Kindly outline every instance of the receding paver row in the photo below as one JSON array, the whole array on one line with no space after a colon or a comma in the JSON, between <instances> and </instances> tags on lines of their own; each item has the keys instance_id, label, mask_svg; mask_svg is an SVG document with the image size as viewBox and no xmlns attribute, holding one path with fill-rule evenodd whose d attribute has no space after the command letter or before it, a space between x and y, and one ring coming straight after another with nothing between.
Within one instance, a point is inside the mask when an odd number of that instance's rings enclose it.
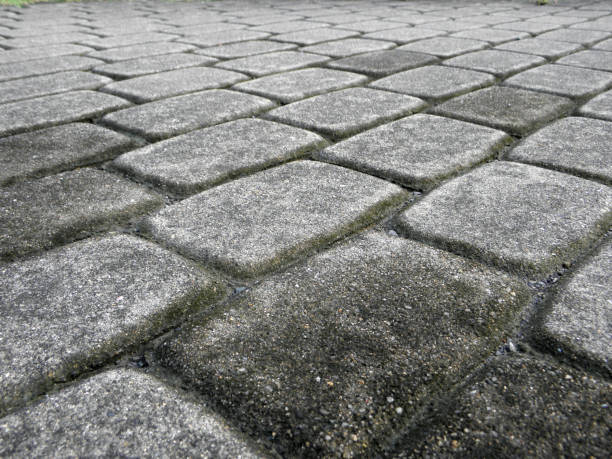
<instances>
[{"instance_id":1,"label":"receding paver row","mask_svg":"<svg viewBox=\"0 0 612 459\"><path fill-rule=\"evenodd\" d=\"M523 286L513 279L447 253L414 242L371 232L316 256L305 264L273 277L258 286L216 318L189 326L158 348L163 363L178 371L211 399L215 408L258 438L266 438L281 455L352 456L375 451L393 430L404 423L425 398L447 388L499 345L499 340L516 313L529 298Z\"/></svg>"},{"instance_id":2,"label":"receding paver row","mask_svg":"<svg viewBox=\"0 0 612 459\"><path fill-rule=\"evenodd\" d=\"M0 412L23 403L48 389L52 382L63 380L104 362L127 347L148 340L180 321L187 312L206 306L210 301L223 293L223 289L212 277L176 255L148 242L130 236L120 235L77 243L28 260L5 264L0 267L0 316L0 344L3 371L0 377Z\"/></svg>"}]
</instances>

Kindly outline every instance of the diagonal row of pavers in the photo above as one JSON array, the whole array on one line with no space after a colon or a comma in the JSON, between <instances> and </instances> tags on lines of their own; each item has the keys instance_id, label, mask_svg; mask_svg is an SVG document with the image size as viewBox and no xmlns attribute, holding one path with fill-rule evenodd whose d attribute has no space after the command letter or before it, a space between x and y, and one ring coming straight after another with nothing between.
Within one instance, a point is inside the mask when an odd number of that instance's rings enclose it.
<instances>
[{"instance_id":1,"label":"diagonal row of pavers","mask_svg":"<svg viewBox=\"0 0 612 459\"><path fill-rule=\"evenodd\" d=\"M355 2L233 1L176 3L153 0L40 4L21 9L0 8L0 456L397 457L412 456L607 456L611 448L612 248L612 3L606 0L561 1L541 8L522 0L482 4L464 0Z\"/></svg>"}]
</instances>

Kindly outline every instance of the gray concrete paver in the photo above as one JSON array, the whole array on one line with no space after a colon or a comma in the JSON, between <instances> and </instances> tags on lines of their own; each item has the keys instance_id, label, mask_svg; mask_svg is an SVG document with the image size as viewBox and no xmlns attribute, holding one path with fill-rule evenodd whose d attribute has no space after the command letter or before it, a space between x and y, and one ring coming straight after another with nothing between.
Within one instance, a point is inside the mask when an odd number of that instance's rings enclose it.
<instances>
[{"instance_id":1,"label":"gray concrete paver","mask_svg":"<svg viewBox=\"0 0 612 459\"><path fill-rule=\"evenodd\" d=\"M121 79L133 78L145 75L191 67L201 66L215 63L218 59L192 54L180 53L162 55L145 57L108 64L104 64L93 67L92 71L103 75Z\"/></svg>"},{"instance_id":2,"label":"gray concrete paver","mask_svg":"<svg viewBox=\"0 0 612 459\"><path fill-rule=\"evenodd\" d=\"M603 119L604 120L612 121L612 91L607 91L595 97L581 107L578 111L579 114L586 116Z\"/></svg>"},{"instance_id":3,"label":"gray concrete paver","mask_svg":"<svg viewBox=\"0 0 612 459\"><path fill-rule=\"evenodd\" d=\"M426 28L405 27L375 32L364 35L365 38L375 39L395 42L399 44L404 44L428 38L444 35L444 31L425 29Z\"/></svg>"},{"instance_id":4,"label":"gray concrete paver","mask_svg":"<svg viewBox=\"0 0 612 459\"><path fill-rule=\"evenodd\" d=\"M557 41L563 41L577 43L586 46L592 45L605 39L610 37L610 34L605 32L589 30L571 29L560 29L545 33L539 35L537 39L541 39Z\"/></svg>"},{"instance_id":5,"label":"gray concrete paver","mask_svg":"<svg viewBox=\"0 0 612 459\"><path fill-rule=\"evenodd\" d=\"M596 51L586 50L588 51L581 51L569 56L564 57L558 60L557 64L588 68L591 69L612 72L612 52Z\"/></svg>"},{"instance_id":6,"label":"gray concrete paver","mask_svg":"<svg viewBox=\"0 0 612 459\"><path fill-rule=\"evenodd\" d=\"M298 51L279 51L247 57L222 61L215 65L217 67L240 72L259 77L274 73L290 71L330 61L330 57Z\"/></svg>"},{"instance_id":7,"label":"gray concrete paver","mask_svg":"<svg viewBox=\"0 0 612 459\"><path fill-rule=\"evenodd\" d=\"M57 45L41 46L36 46L33 48L24 48L9 50L0 53L0 65L4 65L14 63L57 56L88 53L87 52L92 51L92 48L75 44L55 44Z\"/></svg>"},{"instance_id":8,"label":"gray concrete paver","mask_svg":"<svg viewBox=\"0 0 612 459\"><path fill-rule=\"evenodd\" d=\"M478 71L491 73L497 77L504 78L516 73L521 72L535 66L548 63L543 57L506 51L490 50L484 50L466 54L453 58L445 60L443 64L450 66L470 69Z\"/></svg>"},{"instance_id":9,"label":"gray concrete paver","mask_svg":"<svg viewBox=\"0 0 612 459\"><path fill-rule=\"evenodd\" d=\"M472 29L454 33L449 36L453 37L464 38L485 41L495 45L510 41L522 39L531 37L528 33L524 32L498 30L486 29L482 28L480 29Z\"/></svg>"},{"instance_id":10,"label":"gray concrete paver","mask_svg":"<svg viewBox=\"0 0 612 459\"><path fill-rule=\"evenodd\" d=\"M362 54L332 61L327 63L327 67L361 73L376 77L381 77L412 68L421 67L430 64L435 63L439 60L434 56L422 53L397 50L389 50Z\"/></svg>"},{"instance_id":11,"label":"gray concrete paver","mask_svg":"<svg viewBox=\"0 0 612 459\"><path fill-rule=\"evenodd\" d=\"M243 42L226 44L202 49L197 51L197 53L218 58L227 59L245 57L278 51L285 51L295 49L298 45L271 41L257 40L252 40Z\"/></svg>"},{"instance_id":12,"label":"gray concrete paver","mask_svg":"<svg viewBox=\"0 0 612 459\"><path fill-rule=\"evenodd\" d=\"M584 48L579 44L561 41L555 41L536 38L527 39L509 42L496 46L496 49L518 52L537 55L548 58L557 58L577 51Z\"/></svg>"},{"instance_id":13,"label":"gray concrete paver","mask_svg":"<svg viewBox=\"0 0 612 459\"><path fill-rule=\"evenodd\" d=\"M94 51L87 54L90 57L110 62L115 62L149 56L177 53L193 50L196 47L189 44L172 42L161 42L157 43L152 43L138 44L107 49L98 51Z\"/></svg>"},{"instance_id":14,"label":"gray concrete paver","mask_svg":"<svg viewBox=\"0 0 612 459\"><path fill-rule=\"evenodd\" d=\"M359 32L354 31L322 27L317 29L302 30L298 31L275 35L273 40L295 43L302 45L312 45L323 42L348 38L358 36Z\"/></svg>"},{"instance_id":15,"label":"gray concrete paver","mask_svg":"<svg viewBox=\"0 0 612 459\"><path fill-rule=\"evenodd\" d=\"M17 62L0 65L0 81L5 81L20 78L73 70L86 70L103 63L103 61L81 56L58 56L46 58L36 59L21 62Z\"/></svg>"},{"instance_id":16,"label":"gray concrete paver","mask_svg":"<svg viewBox=\"0 0 612 459\"><path fill-rule=\"evenodd\" d=\"M347 39L338 40L302 47L302 51L334 57L346 57L357 54L361 54L367 52L379 51L394 48L396 44L384 41L360 38L345 38Z\"/></svg>"},{"instance_id":17,"label":"gray concrete paver","mask_svg":"<svg viewBox=\"0 0 612 459\"><path fill-rule=\"evenodd\" d=\"M488 47L487 43L481 41L452 37L436 37L428 39L422 40L406 44L397 49L426 53L435 55L439 57L447 58L473 51L483 49Z\"/></svg>"}]
</instances>

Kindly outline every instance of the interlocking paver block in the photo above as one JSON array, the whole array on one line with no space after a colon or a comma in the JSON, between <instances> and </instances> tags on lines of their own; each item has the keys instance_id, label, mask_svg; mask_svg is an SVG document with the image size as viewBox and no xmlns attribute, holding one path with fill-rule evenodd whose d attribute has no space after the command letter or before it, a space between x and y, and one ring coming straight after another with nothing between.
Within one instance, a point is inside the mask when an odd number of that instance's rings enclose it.
<instances>
[{"instance_id":1,"label":"interlocking paver block","mask_svg":"<svg viewBox=\"0 0 612 459\"><path fill-rule=\"evenodd\" d=\"M276 22L253 27L250 30L262 31L277 34L317 28L321 28L321 23L316 22L312 22L300 20L290 21Z\"/></svg>"},{"instance_id":2,"label":"interlocking paver block","mask_svg":"<svg viewBox=\"0 0 612 459\"><path fill-rule=\"evenodd\" d=\"M591 97L611 87L612 85L612 73L563 65L548 64L521 73L505 80L504 84L511 86L527 89L541 91L574 98L579 98Z\"/></svg>"},{"instance_id":3,"label":"interlocking paver block","mask_svg":"<svg viewBox=\"0 0 612 459\"><path fill-rule=\"evenodd\" d=\"M101 171L90 169L80 169L72 172L68 172L32 181L20 183L0 190L0 216L3 230L0 236L0 258L10 258L80 238L91 232L105 229L114 224L126 222L131 218L153 210L162 204L161 198L132 183Z\"/></svg>"},{"instance_id":4,"label":"interlocking paver block","mask_svg":"<svg viewBox=\"0 0 612 459\"><path fill-rule=\"evenodd\" d=\"M558 64L568 65L612 72L612 52L598 51L591 51L589 50L576 53L572 55L564 57L557 61Z\"/></svg>"},{"instance_id":5,"label":"interlocking paver block","mask_svg":"<svg viewBox=\"0 0 612 459\"><path fill-rule=\"evenodd\" d=\"M583 29L588 29L599 30L607 32L612 32L612 21L609 15L605 17L599 18L593 21L577 24L571 26L572 28Z\"/></svg>"},{"instance_id":6,"label":"interlocking paver block","mask_svg":"<svg viewBox=\"0 0 612 459\"><path fill-rule=\"evenodd\" d=\"M102 63L100 60L79 56L61 56L0 65L0 81L15 79L24 77L48 74L72 70L86 70Z\"/></svg>"},{"instance_id":7,"label":"interlocking paver block","mask_svg":"<svg viewBox=\"0 0 612 459\"><path fill-rule=\"evenodd\" d=\"M146 32L142 33L137 33L121 35L109 37L93 37L81 40L78 43L98 49L106 49L124 46L136 45L137 44L169 41L177 37L177 35L172 35L167 33Z\"/></svg>"},{"instance_id":8,"label":"interlocking paver block","mask_svg":"<svg viewBox=\"0 0 612 459\"><path fill-rule=\"evenodd\" d=\"M405 70L423 66L437 62L437 58L428 54L397 50L388 50L358 55L336 60L328 63L327 66L331 68L358 72L377 77L381 77Z\"/></svg>"},{"instance_id":9,"label":"interlocking paver block","mask_svg":"<svg viewBox=\"0 0 612 459\"><path fill-rule=\"evenodd\" d=\"M134 146L133 141L127 137L117 133L92 124L80 123L73 123L8 137L0 139L0 185L7 185L14 181L29 177L35 177L63 171L71 168L104 161L112 158Z\"/></svg>"},{"instance_id":10,"label":"interlocking paver block","mask_svg":"<svg viewBox=\"0 0 612 459\"><path fill-rule=\"evenodd\" d=\"M612 185L612 162L610 156L610 145L612 145L612 123L588 118L574 117L568 117L558 121L529 136L509 153L508 159L546 167L586 177L600 180Z\"/></svg>"},{"instance_id":11,"label":"interlocking paver block","mask_svg":"<svg viewBox=\"0 0 612 459\"><path fill-rule=\"evenodd\" d=\"M335 57L345 57L361 53L377 51L393 48L397 45L393 43L383 41L359 38L346 38L348 39L339 40L312 45L302 48L303 51Z\"/></svg>"},{"instance_id":12,"label":"interlocking paver block","mask_svg":"<svg viewBox=\"0 0 612 459\"><path fill-rule=\"evenodd\" d=\"M188 36L182 39L183 42L203 47L214 46L230 43L240 42L252 40L257 40L266 38L271 35L268 33L249 30L235 29L227 30Z\"/></svg>"},{"instance_id":13,"label":"interlocking paver block","mask_svg":"<svg viewBox=\"0 0 612 459\"><path fill-rule=\"evenodd\" d=\"M420 28L407 27L393 29L370 33L363 36L366 38L391 41L397 43L404 44L428 38L444 35L443 31Z\"/></svg>"},{"instance_id":14,"label":"interlocking paver block","mask_svg":"<svg viewBox=\"0 0 612 459\"><path fill-rule=\"evenodd\" d=\"M5 264L0 267L0 295L3 300L0 307L0 341L3 371L0 377L0 412L34 397L49 387L51 383L76 375L120 352L127 347L152 338L175 324L189 312L205 306L222 292L223 288L208 275L180 257L153 244L130 236L120 235L81 242L22 261Z\"/></svg>"},{"instance_id":15,"label":"interlocking paver block","mask_svg":"<svg viewBox=\"0 0 612 459\"><path fill-rule=\"evenodd\" d=\"M275 35L273 40L296 43L303 45L311 45L332 40L336 40L358 36L358 32L346 30L342 30L333 28L323 27L324 28L297 31L284 34Z\"/></svg>"},{"instance_id":16,"label":"interlocking paver block","mask_svg":"<svg viewBox=\"0 0 612 459\"><path fill-rule=\"evenodd\" d=\"M231 306L227 312L208 322L194 324L157 348L163 363L177 370L211 398L214 406L256 437L266 436L280 455L341 457L377 456L376 451L397 426L402 425L416 409L424 397L448 386L496 348L499 337L528 298L524 288L514 279L448 253L414 242L369 231L353 241L333 248L286 272L268 279ZM270 432L292 432L274 436Z\"/></svg>"},{"instance_id":17,"label":"interlocking paver block","mask_svg":"<svg viewBox=\"0 0 612 459\"><path fill-rule=\"evenodd\" d=\"M480 167L439 187L398 217L397 224L402 232L420 240L432 241L452 251L473 255L496 265L533 276L545 276L577 256L588 244L605 232L612 219L612 191L610 187L562 173L528 165L508 162L494 162Z\"/></svg>"},{"instance_id":18,"label":"interlocking paver block","mask_svg":"<svg viewBox=\"0 0 612 459\"><path fill-rule=\"evenodd\" d=\"M129 369L115 369L94 376L79 384L47 397L41 404L27 408L0 420L1 455L10 456L86 456L90 455L132 457L144 455L154 457L191 457L248 458L263 457L260 453L251 447L241 434L233 430L219 417L190 398L163 384L153 377Z\"/></svg>"},{"instance_id":19,"label":"interlocking paver block","mask_svg":"<svg viewBox=\"0 0 612 459\"><path fill-rule=\"evenodd\" d=\"M536 35L542 33L559 29L562 26L554 24L539 22L533 22L519 21L517 22L513 22L505 23L493 26L493 29L509 30L516 31L525 32Z\"/></svg>"},{"instance_id":20,"label":"interlocking paver block","mask_svg":"<svg viewBox=\"0 0 612 459\"><path fill-rule=\"evenodd\" d=\"M258 95L275 99L285 103L293 102L311 96L335 90L363 84L368 80L365 76L353 73L329 69L316 69L306 69L272 75L238 84L234 88Z\"/></svg>"},{"instance_id":21,"label":"interlocking paver block","mask_svg":"<svg viewBox=\"0 0 612 459\"><path fill-rule=\"evenodd\" d=\"M592 99L577 111L582 115L612 121L612 91L608 91Z\"/></svg>"},{"instance_id":22,"label":"interlocking paver block","mask_svg":"<svg viewBox=\"0 0 612 459\"><path fill-rule=\"evenodd\" d=\"M257 119L244 119L223 124L197 131L151 145L125 154L115 160L113 165L145 181L151 182L180 194L193 194L232 178L297 158L326 144L321 137L311 132L288 126Z\"/></svg>"},{"instance_id":23,"label":"interlocking paver block","mask_svg":"<svg viewBox=\"0 0 612 459\"><path fill-rule=\"evenodd\" d=\"M205 67L194 67L190 68L157 73L112 83L104 87L102 91L141 103L194 92L228 86L247 79L245 75L227 70Z\"/></svg>"},{"instance_id":24,"label":"interlocking paver block","mask_svg":"<svg viewBox=\"0 0 612 459\"><path fill-rule=\"evenodd\" d=\"M612 51L612 39L608 39L599 43L594 46L593 45L593 49L599 50Z\"/></svg>"},{"instance_id":25,"label":"interlocking paver block","mask_svg":"<svg viewBox=\"0 0 612 459\"><path fill-rule=\"evenodd\" d=\"M384 20L371 20L367 21L363 21L347 23L343 23L337 27L343 29L353 30L364 33L373 32L396 28L404 27L406 25L403 23L395 22Z\"/></svg>"},{"instance_id":26,"label":"interlocking paver block","mask_svg":"<svg viewBox=\"0 0 612 459\"><path fill-rule=\"evenodd\" d=\"M68 32L64 33L49 33L38 36L22 37L3 40L2 44L8 48L16 49L23 48L35 48L40 46L44 46L68 43L77 43L94 38L97 36L80 32Z\"/></svg>"},{"instance_id":27,"label":"interlocking paver block","mask_svg":"<svg viewBox=\"0 0 612 459\"><path fill-rule=\"evenodd\" d=\"M536 38L526 39L504 43L495 47L497 49L537 55L549 58L557 58L579 50L583 49L581 45L574 43L541 39Z\"/></svg>"},{"instance_id":28,"label":"interlocking paver block","mask_svg":"<svg viewBox=\"0 0 612 459\"><path fill-rule=\"evenodd\" d=\"M469 381L448 397L444 398L435 409L417 419L403 440L397 441L396 448L389 456L401 458L465 456L498 457L527 457L531 456L554 457L606 457L609 451L609 428L612 423L609 406L612 395L612 385L606 380L548 362L521 355L495 358L477 373L477 377Z\"/></svg>"},{"instance_id":29,"label":"interlocking paver block","mask_svg":"<svg viewBox=\"0 0 612 459\"><path fill-rule=\"evenodd\" d=\"M489 50L484 50L460 56L444 61L444 65L463 68L471 69L483 72L487 72L503 78L541 64L545 64L548 62L543 57L521 53L516 53L507 51Z\"/></svg>"},{"instance_id":30,"label":"interlocking paver block","mask_svg":"<svg viewBox=\"0 0 612 459\"><path fill-rule=\"evenodd\" d=\"M93 118L113 110L122 108L131 104L125 100L114 96L91 91L76 91L61 94L41 97L2 105L0 112L0 136L4 136L65 123Z\"/></svg>"},{"instance_id":31,"label":"interlocking paver block","mask_svg":"<svg viewBox=\"0 0 612 459\"><path fill-rule=\"evenodd\" d=\"M539 39L558 41L563 41L582 44L583 45L592 45L610 36L610 34L605 32L590 30L568 29L560 29L545 33L538 36Z\"/></svg>"},{"instance_id":32,"label":"interlocking paver block","mask_svg":"<svg viewBox=\"0 0 612 459\"><path fill-rule=\"evenodd\" d=\"M411 114L425 107L426 103L415 97L400 95L378 90L362 88L351 88L317 96L269 111L265 116L270 119L291 124L308 129L313 129L337 137L346 136L387 121Z\"/></svg>"},{"instance_id":33,"label":"interlocking paver block","mask_svg":"<svg viewBox=\"0 0 612 459\"><path fill-rule=\"evenodd\" d=\"M437 37L423 40L404 45L397 49L425 53L447 58L472 51L480 50L488 47L488 44L482 41L450 37Z\"/></svg>"},{"instance_id":34,"label":"interlocking paver block","mask_svg":"<svg viewBox=\"0 0 612 459\"><path fill-rule=\"evenodd\" d=\"M151 140L159 140L234 119L253 115L264 110L274 107L274 103L266 99L259 97L226 90L210 90L157 101L115 112L105 116L101 121L106 125L135 133Z\"/></svg>"},{"instance_id":35,"label":"interlocking paver block","mask_svg":"<svg viewBox=\"0 0 612 459\"><path fill-rule=\"evenodd\" d=\"M447 177L481 162L491 157L509 141L509 136L503 132L465 122L429 115L418 114L382 126L355 136L328 148L317 154L316 158L385 178L409 187L419 189L428 189Z\"/></svg>"},{"instance_id":36,"label":"interlocking paver block","mask_svg":"<svg viewBox=\"0 0 612 459\"><path fill-rule=\"evenodd\" d=\"M298 161L267 170L248 177L221 185L187 199L145 220L143 228L155 238L189 256L241 277L251 277L278 267L299 254L336 239L376 218L389 206L406 197L406 192L397 186L370 176L332 165L309 161Z\"/></svg>"},{"instance_id":37,"label":"interlocking paver block","mask_svg":"<svg viewBox=\"0 0 612 459\"><path fill-rule=\"evenodd\" d=\"M99 65L93 68L94 72L109 76L115 78L132 78L154 73L181 69L215 63L216 59L193 54L179 53L146 57L109 64Z\"/></svg>"},{"instance_id":38,"label":"interlocking paver block","mask_svg":"<svg viewBox=\"0 0 612 459\"><path fill-rule=\"evenodd\" d=\"M428 99L439 100L462 94L494 84L496 79L491 75L470 70L440 66L426 66L395 74L374 82L368 85L375 88L408 94Z\"/></svg>"},{"instance_id":39,"label":"interlocking paver block","mask_svg":"<svg viewBox=\"0 0 612 459\"><path fill-rule=\"evenodd\" d=\"M500 30L495 30L486 28L488 29L475 29L458 32L452 34L451 37L464 38L485 41L495 45L510 41L522 39L531 37L527 32L523 32Z\"/></svg>"},{"instance_id":40,"label":"interlocking paver block","mask_svg":"<svg viewBox=\"0 0 612 459\"><path fill-rule=\"evenodd\" d=\"M449 116L490 126L496 128L502 129L514 134L523 135L563 115L573 108L571 100L563 97L507 87L494 86L452 99L434 108L433 112L440 115Z\"/></svg>"},{"instance_id":41,"label":"interlocking paver block","mask_svg":"<svg viewBox=\"0 0 612 459\"><path fill-rule=\"evenodd\" d=\"M225 59L237 58L273 52L295 49L298 45L271 41L257 40L243 42L233 43L207 48L198 51L196 53Z\"/></svg>"},{"instance_id":42,"label":"interlocking paver block","mask_svg":"<svg viewBox=\"0 0 612 459\"><path fill-rule=\"evenodd\" d=\"M281 51L225 61L218 63L216 67L242 72L256 76L264 76L273 73L299 69L328 61L329 57L320 55L307 53L299 51Z\"/></svg>"},{"instance_id":43,"label":"interlocking paver block","mask_svg":"<svg viewBox=\"0 0 612 459\"><path fill-rule=\"evenodd\" d=\"M87 56L111 62L115 62L149 56L178 53L192 50L196 48L190 44L170 42L161 42L159 43L149 43L113 48L89 53Z\"/></svg>"},{"instance_id":44,"label":"interlocking paver block","mask_svg":"<svg viewBox=\"0 0 612 459\"><path fill-rule=\"evenodd\" d=\"M38 46L34 48L28 48L4 51L5 52L0 53L0 65L3 65L12 63L51 57L74 54L80 54L88 52L92 50L91 48L73 44L56 44L58 45Z\"/></svg>"}]
</instances>

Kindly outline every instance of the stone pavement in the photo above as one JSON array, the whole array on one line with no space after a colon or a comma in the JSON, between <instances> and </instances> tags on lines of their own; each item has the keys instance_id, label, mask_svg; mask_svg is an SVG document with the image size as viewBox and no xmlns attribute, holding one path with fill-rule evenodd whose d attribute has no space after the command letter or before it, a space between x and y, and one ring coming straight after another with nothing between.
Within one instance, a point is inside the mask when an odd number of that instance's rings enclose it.
<instances>
[{"instance_id":1,"label":"stone pavement","mask_svg":"<svg viewBox=\"0 0 612 459\"><path fill-rule=\"evenodd\" d=\"M528 0L471 1L465 0L324 0L118 1L41 3L24 8L0 7L0 457L251 457L609 457L612 446L612 4L611 0L561 0L541 7Z\"/></svg>"}]
</instances>

